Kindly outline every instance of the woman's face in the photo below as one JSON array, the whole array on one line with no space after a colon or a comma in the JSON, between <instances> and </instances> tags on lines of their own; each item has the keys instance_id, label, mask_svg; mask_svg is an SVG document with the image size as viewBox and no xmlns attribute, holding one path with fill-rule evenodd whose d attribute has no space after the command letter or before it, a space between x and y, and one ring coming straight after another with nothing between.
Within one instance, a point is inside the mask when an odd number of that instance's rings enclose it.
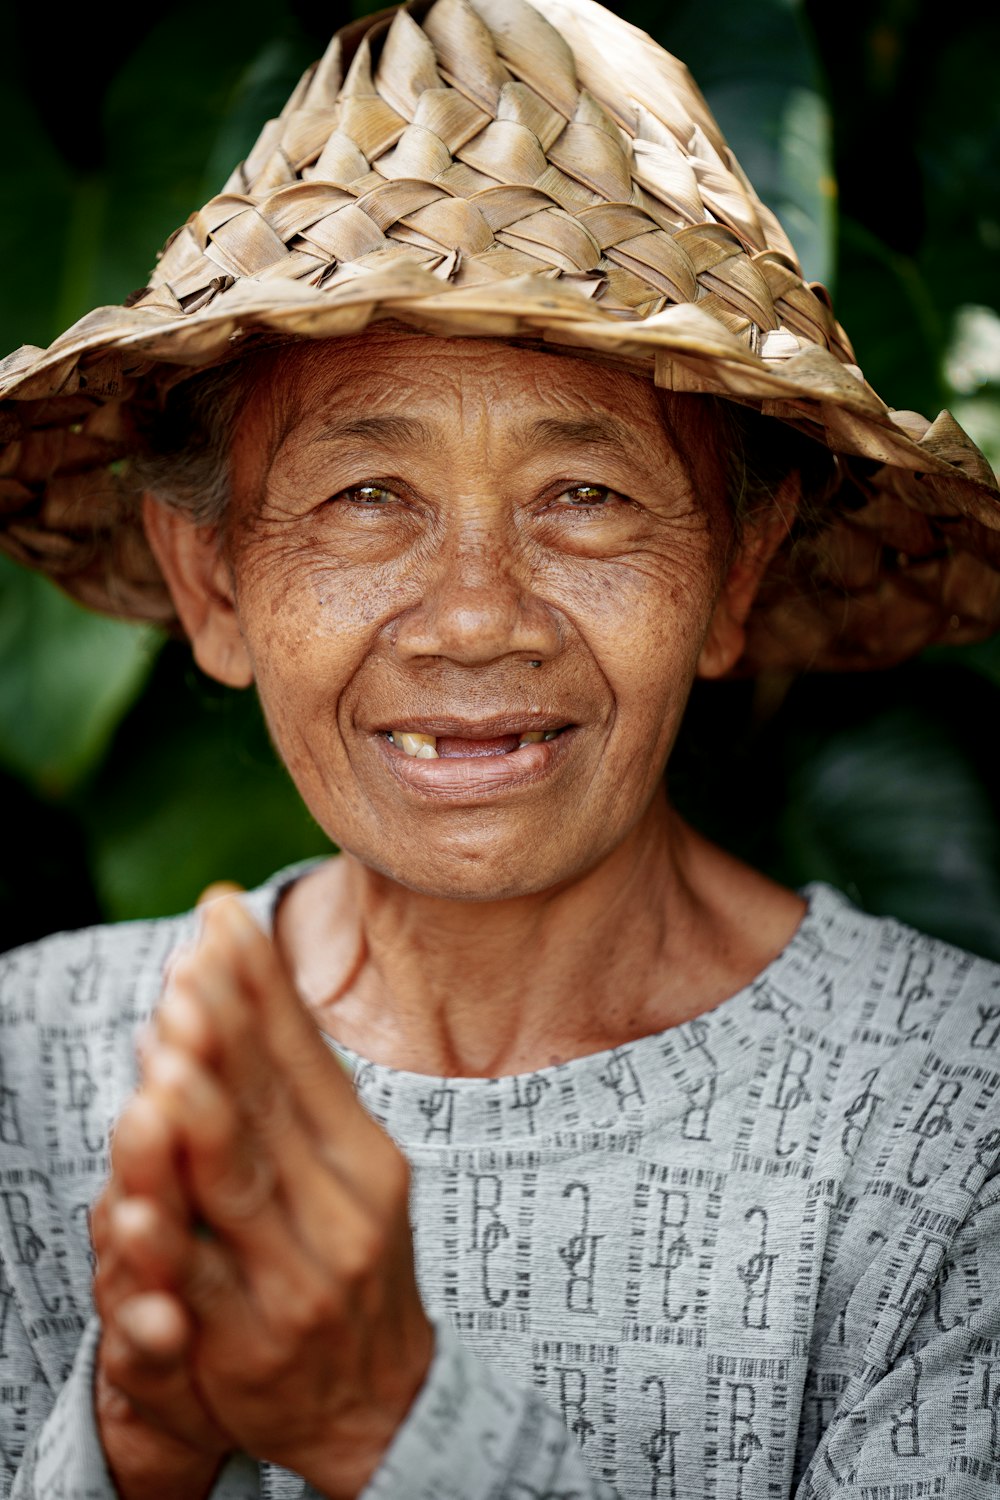
<instances>
[{"instance_id":1,"label":"woman's face","mask_svg":"<svg viewBox=\"0 0 1000 1500\"><path fill-rule=\"evenodd\" d=\"M494 899L554 888L591 868L648 818L659 817L663 771L696 671L724 672L740 649L741 573L729 571L731 535L713 454L690 469L669 438L652 383L592 362L481 340L449 340L385 330L354 339L307 345L282 355L244 409L234 440L234 505L221 561L202 533L183 555L199 557L213 580L187 620L202 667L228 681L255 680L276 746L316 820L340 846L399 883L437 896Z\"/></svg>"}]
</instances>

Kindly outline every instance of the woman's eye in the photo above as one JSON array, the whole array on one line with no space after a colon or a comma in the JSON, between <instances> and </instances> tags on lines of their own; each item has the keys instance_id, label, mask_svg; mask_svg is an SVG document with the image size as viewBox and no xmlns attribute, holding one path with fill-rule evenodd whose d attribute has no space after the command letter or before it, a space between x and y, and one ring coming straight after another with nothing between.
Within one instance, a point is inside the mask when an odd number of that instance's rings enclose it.
<instances>
[{"instance_id":1,"label":"woman's eye","mask_svg":"<svg viewBox=\"0 0 1000 1500\"><path fill-rule=\"evenodd\" d=\"M615 493L606 487L586 484L572 486L563 492L559 498L565 498L573 507L603 506L615 497Z\"/></svg>"},{"instance_id":2,"label":"woman's eye","mask_svg":"<svg viewBox=\"0 0 1000 1500\"><path fill-rule=\"evenodd\" d=\"M353 505L362 506L375 506L391 502L395 497L392 492L381 486L373 484L364 484L347 489L334 496L334 500L344 500Z\"/></svg>"}]
</instances>

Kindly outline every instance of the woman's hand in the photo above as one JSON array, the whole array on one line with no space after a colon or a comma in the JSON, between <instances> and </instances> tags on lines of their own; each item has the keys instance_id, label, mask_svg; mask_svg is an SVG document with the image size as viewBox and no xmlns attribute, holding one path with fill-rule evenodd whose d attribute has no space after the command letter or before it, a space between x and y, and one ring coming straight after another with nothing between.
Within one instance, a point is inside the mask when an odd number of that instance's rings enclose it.
<instances>
[{"instance_id":1,"label":"woman's hand","mask_svg":"<svg viewBox=\"0 0 1000 1500\"><path fill-rule=\"evenodd\" d=\"M352 1086L296 995L270 942L233 899L207 909L202 938L172 969L154 1039L146 1049L144 1095L181 1148L184 1212L158 1196L157 1247L163 1279L177 1290L162 1303L178 1320L172 1350L184 1349L192 1394L201 1401L214 1431L248 1452L290 1468L334 1500L356 1496L374 1471L424 1379L433 1351L433 1333L416 1288L408 1213L408 1167L400 1152L357 1103ZM195 1448L209 1433L197 1428L194 1409L183 1403L185 1440ZM193 1233L185 1215L197 1214L205 1231ZM160 1424L169 1432L173 1418L164 1410Z\"/></svg>"},{"instance_id":2,"label":"woman's hand","mask_svg":"<svg viewBox=\"0 0 1000 1500\"><path fill-rule=\"evenodd\" d=\"M173 1269L161 1251L166 1237L188 1233L190 1218L178 1174L174 1134L162 1112L149 1097L140 1095L128 1105L116 1125L111 1147L112 1177L91 1215L91 1229L97 1261L93 1295L103 1323L95 1379L96 1414L106 1460L122 1500L142 1500L154 1493L162 1500L197 1500L207 1494L225 1452L234 1445L213 1421L193 1385L187 1362L194 1327L177 1297Z\"/></svg>"}]
</instances>

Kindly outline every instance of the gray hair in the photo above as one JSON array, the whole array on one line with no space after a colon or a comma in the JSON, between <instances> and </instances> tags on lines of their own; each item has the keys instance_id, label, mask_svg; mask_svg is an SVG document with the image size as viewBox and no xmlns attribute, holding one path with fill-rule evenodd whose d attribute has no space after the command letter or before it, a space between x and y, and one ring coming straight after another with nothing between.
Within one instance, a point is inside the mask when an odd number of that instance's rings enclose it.
<instances>
[{"instance_id":1,"label":"gray hair","mask_svg":"<svg viewBox=\"0 0 1000 1500\"><path fill-rule=\"evenodd\" d=\"M231 498L231 441L241 412L252 389L254 372L243 357L185 379L171 389L161 404L140 408L135 418L139 446L130 467L137 489L147 492L162 503L185 514L199 525L219 525L225 518Z\"/></svg>"}]
</instances>

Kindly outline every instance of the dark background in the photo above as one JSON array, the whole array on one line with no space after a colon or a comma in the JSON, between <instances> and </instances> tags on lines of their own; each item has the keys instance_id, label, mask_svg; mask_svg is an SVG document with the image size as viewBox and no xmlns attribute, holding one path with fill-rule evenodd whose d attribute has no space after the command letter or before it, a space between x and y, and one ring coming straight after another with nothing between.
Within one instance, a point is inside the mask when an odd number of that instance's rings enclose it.
<instances>
[{"instance_id":1,"label":"dark background","mask_svg":"<svg viewBox=\"0 0 1000 1500\"><path fill-rule=\"evenodd\" d=\"M892 404L931 413L948 404L997 464L1000 459L1000 326L996 275L1000 242L1000 129L994 84L1000 22L925 0L795 4L790 0L642 3L616 7L687 61L751 177L791 232L809 276L827 281L869 379ZM7 834L0 863L0 947L94 920L159 914L189 905L212 878L255 882L283 864L328 848L276 763L251 695L226 692L199 676L181 645L85 614L45 583L0 557L0 805ZM0 69L7 146L0 159L0 347L46 343L94 304L118 301L145 280L158 244L216 189L336 27L364 5L149 3L113 29L108 11L21 4L0 8ZM994 747L1000 700L1000 648L995 644L927 656L893 673L705 686L696 695L673 780L679 801L719 840L791 884L827 878L872 911L887 912L1000 958L1000 764Z\"/></svg>"}]
</instances>

